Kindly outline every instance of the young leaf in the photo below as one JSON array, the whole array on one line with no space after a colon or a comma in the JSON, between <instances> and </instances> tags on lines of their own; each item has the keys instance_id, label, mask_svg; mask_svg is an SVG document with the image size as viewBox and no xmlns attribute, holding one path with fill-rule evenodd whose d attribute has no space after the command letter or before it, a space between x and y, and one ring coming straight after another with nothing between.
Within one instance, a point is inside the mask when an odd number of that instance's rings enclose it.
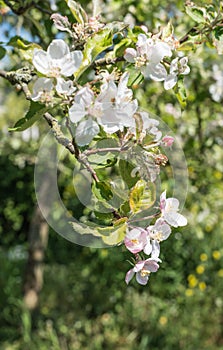
<instances>
[{"instance_id":1,"label":"young leaf","mask_svg":"<svg viewBox=\"0 0 223 350\"><path fill-rule=\"evenodd\" d=\"M125 236L127 227L126 220L128 219L124 218L121 218L114 223L114 226L102 228L103 227L98 227L98 232L99 232L101 236L103 241L108 245L116 245L122 242Z\"/></svg>"},{"instance_id":2,"label":"young leaf","mask_svg":"<svg viewBox=\"0 0 223 350\"><path fill-rule=\"evenodd\" d=\"M0 46L0 60L5 56L6 52L5 48L4 48Z\"/></svg>"},{"instance_id":3,"label":"young leaf","mask_svg":"<svg viewBox=\"0 0 223 350\"><path fill-rule=\"evenodd\" d=\"M33 125L49 108L50 107L45 107L45 106L36 102L31 101L30 105L29 110L25 116L25 117L17 121L14 127L13 128L9 128L9 131L21 131L25 130Z\"/></svg>"},{"instance_id":4,"label":"young leaf","mask_svg":"<svg viewBox=\"0 0 223 350\"><path fill-rule=\"evenodd\" d=\"M196 7L186 6L186 12L195 22L200 23L205 23L206 21L205 16L206 12L205 8L200 8Z\"/></svg>"},{"instance_id":5,"label":"young leaf","mask_svg":"<svg viewBox=\"0 0 223 350\"><path fill-rule=\"evenodd\" d=\"M144 210L148 209L152 206L155 201L155 186L153 183L149 183L144 180L139 180L133 188L130 193L129 202L131 210L133 213L137 213Z\"/></svg>"},{"instance_id":6,"label":"young leaf","mask_svg":"<svg viewBox=\"0 0 223 350\"><path fill-rule=\"evenodd\" d=\"M38 44L34 43L30 43L29 41L25 40L19 36L15 36L10 39L10 40L7 44L7 45L12 46L18 49L24 59L31 62L33 57L33 52L35 48L39 49L43 49Z\"/></svg>"},{"instance_id":7,"label":"young leaf","mask_svg":"<svg viewBox=\"0 0 223 350\"><path fill-rule=\"evenodd\" d=\"M179 101L182 108L185 108L187 103L187 96L185 87L183 82L183 78L180 78L174 88L174 91L178 100Z\"/></svg>"},{"instance_id":8,"label":"young leaf","mask_svg":"<svg viewBox=\"0 0 223 350\"><path fill-rule=\"evenodd\" d=\"M89 66L98 56L100 54L111 46L112 44L113 33L112 33L111 29L107 28L104 28L98 32L89 39L88 40L85 45L83 52L83 59L82 64L78 70L75 74L75 78L78 79L78 78Z\"/></svg>"},{"instance_id":9,"label":"young leaf","mask_svg":"<svg viewBox=\"0 0 223 350\"><path fill-rule=\"evenodd\" d=\"M104 181L100 181L100 182L93 183L92 188L92 190L96 197L100 200L104 200L108 201L112 199L113 198L113 194L111 189L111 185L108 183Z\"/></svg>"},{"instance_id":10,"label":"young leaf","mask_svg":"<svg viewBox=\"0 0 223 350\"><path fill-rule=\"evenodd\" d=\"M131 176L132 172L136 167L136 166L127 161L123 159L120 159L119 162L119 171L122 178L128 187L129 189L133 187L139 179L139 177L135 176Z\"/></svg>"},{"instance_id":11,"label":"young leaf","mask_svg":"<svg viewBox=\"0 0 223 350\"><path fill-rule=\"evenodd\" d=\"M73 0L65 0L73 15L77 22L81 24L88 23L88 18L87 14L80 4Z\"/></svg>"}]
</instances>

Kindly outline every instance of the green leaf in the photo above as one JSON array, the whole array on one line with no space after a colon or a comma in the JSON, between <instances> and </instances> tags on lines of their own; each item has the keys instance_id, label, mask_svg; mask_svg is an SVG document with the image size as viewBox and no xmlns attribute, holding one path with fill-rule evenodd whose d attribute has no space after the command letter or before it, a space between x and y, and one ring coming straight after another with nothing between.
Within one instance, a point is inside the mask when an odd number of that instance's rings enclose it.
<instances>
[{"instance_id":1,"label":"green leaf","mask_svg":"<svg viewBox=\"0 0 223 350\"><path fill-rule=\"evenodd\" d=\"M115 57L118 57L123 56L126 49L127 48L131 46L132 42L129 38L123 38L121 41L114 46L114 51Z\"/></svg>"},{"instance_id":2,"label":"green leaf","mask_svg":"<svg viewBox=\"0 0 223 350\"><path fill-rule=\"evenodd\" d=\"M162 40L163 40L171 36L172 34L173 36L174 29L172 23L170 22L172 21L168 22L167 26L165 26L162 30Z\"/></svg>"},{"instance_id":3,"label":"green leaf","mask_svg":"<svg viewBox=\"0 0 223 350\"><path fill-rule=\"evenodd\" d=\"M223 53L223 27L218 27L213 31L214 33L214 37L215 39L213 40L213 44L217 51L219 55L222 55Z\"/></svg>"},{"instance_id":4,"label":"green leaf","mask_svg":"<svg viewBox=\"0 0 223 350\"><path fill-rule=\"evenodd\" d=\"M206 17L205 19L206 12L205 8L195 7L186 6L186 12L195 22L200 23L206 23Z\"/></svg>"},{"instance_id":5,"label":"green leaf","mask_svg":"<svg viewBox=\"0 0 223 350\"><path fill-rule=\"evenodd\" d=\"M50 108L35 102L31 101L30 105L29 110L25 116L25 117L16 122L15 126L13 128L9 128L9 131L23 131L30 127Z\"/></svg>"},{"instance_id":6,"label":"green leaf","mask_svg":"<svg viewBox=\"0 0 223 350\"><path fill-rule=\"evenodd\" d=\"M129 189L133 187L139 179L139 177L135 176L136 177L131 176L132 171L136 168L136 165L133 164L123 159L120 159L119 162L119 171L121 176L125 183L128 187Z\"/></svg>"},{"instance_id":7,"label":"green leaf","mask_svg":"<svg viewBox=\"0 0 223 350\"><path fill-rule=\"evenodd\" d=\"M147 182L144 180L139 180L133 188L130 193L129 202L132 213L137 213L141 211L149 209L154 203L156 198L155 191L155 185L152 183Z\"/></svg>"},{"instance_id":8,"label":"green leaf","mask_svg":"<svg viewBox=\"0 0 223 350\"><path fill-rule=\"evenodd\" d=\"M94 236L99 237L101 236L97 229L97 225L93 223L88 224L88 225L78 222L70 222L71 226L73 227L74 231L80 234L80 235L89 234L93 235Z\"/></svg>"},{"instance_id":9,"label":"green leaf","mask_svg":"<svg viewBox=\"0 0 223 350\"><path fill-rule=\"evenodd\" d=\"M108 225L111 224L111 223L114 218L114 216L112 212L107 212L107 213L102 212L94 211L94 216L95 214L96 219L103 223L104 225Z\"/></svg>"},{"instance_id":10,"label":"green leaf","mask_svg":"<svg viewBox=\"0 0 223 350\"><path fill-rule=\"evenodd\" d=\"M140 71L136 69L133 65L129 65L126 69L129 73L128 86L131 86L132 88L136 88L141 84L144 79L144 77Z\"/></svg>"},{"instance_id":11,"label":"green leaf","mask_svg":"<svg viewBox=\"0 0 223 350\"><path fill-rule=\"evenodd\" d=\"M0 46L0 60L4 57L6 53L6 49Z\"/></svg>"},{"instance_id":12,"label":"green leaf","mask_svg":"<svg viewBox=\"0 0 223 350\"><path fill-rule=\"evenodd\" d=\"M77 72L75 74L75 78L78 79L78 78L94 61L98 56L100 54L104 51L110 47L111 47L112 43L113 34L111 29L109 28L102 28L104 29L98 32L89 39L88 40L84 47L83 54L83 60L81 65Z\"/></svg>"},{"instance_id":13,"label":"green leaf","mask_svg":"<svg viewBox=\"0 0 223 350\"><path fill-rule=\"evenodd\" d=\"M78 222L70 222L71 225L75 231L76 232L82 235L89 234L90 234L96 237L101 237L105 244L110 245L116 245L122 242L125 236L127 228L127 226L126 222L127 218L121 218L114 223L114 225L105 227L101 227L91 222L87 222L87 224L82 223Z\"/></svg>"},{"instance_id":14,"label":"green leaf","mask_svg":"<svg viewBox=\"0 0 223 350\"><path fill-rule=\"evenodd\" d=\"M104 200L108 201L112 199L113 198L113 194L111 189L111 185L108 182L102 181L94 183L93 182L92 189L92 190L96 197L100 200Z\"/></svg>"},{"instance_id":15,"label":"green leaf","mask_svg":"<svg viewBox=\"0 0 223 350\"><path fill-rule=\"evenodd\" d=\"M99 227L98 230L98 231L101 235L103 242L109 245L116 245L122 242L125 236L127 228L127 222L126 224L127 218L121 218L115 222L113 226L110 227L110 226L103 228Z\"/></svg>"},{"instance_id":16,"label":"green leaf","mask_svg":"<svg viewBox=\"0 0 223 350\"><path fill-rule=\"evenodd\" d=\"M77 22L81 24L88 23L88 18L87 14L80 4L73 0L65 0L73 15Z\"/></svg>"},{"instance_id":17,"label":"green leaf","mask_svg":"<svg viewBox=\"0 0 223 350\"><path fill-rule=\"evenodd\" d=\"M187 95L185 87L183 81L183 77L181 77L178 81L174 88L175 89L173 89L180 104L182 108L185 108L187 104Z\"/></svg>"},{"instance_id":18,"label":"green leaf","mask_svg":"<svg viewBox=\"0 0 223 350\"><path fill-rule=\"evenodd\" d=\"M11 38L7 45L12 46L18 49L24 59L31 62L33 57L33 53L34 49L42 49L42 47L35 43L30 43L29 41L25 40L19 36L13 36L15 37Z\"/></svg>"}]
</instances>

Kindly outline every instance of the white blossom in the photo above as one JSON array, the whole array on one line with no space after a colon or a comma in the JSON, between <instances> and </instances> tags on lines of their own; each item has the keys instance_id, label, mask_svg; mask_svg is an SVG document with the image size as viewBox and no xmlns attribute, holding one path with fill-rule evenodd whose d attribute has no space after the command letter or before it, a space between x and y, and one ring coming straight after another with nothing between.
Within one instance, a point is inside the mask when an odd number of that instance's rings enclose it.
<instances>
[{"instance_id":1,"label":"white blossom","mask_svg":"<svg viewBox=\"0 0 223 350\"><path fill-rule=\"evenodd\" d=\"M179 209L179 201L175 198L167 198L166 200L166 191L165 191L161 194L160 199L160 201L161 217L165 222L174 227L184 226L187 225L187 219L182 215L178 213Z\"/></svg>"},{"instance_id":2,"label":"white blossom","mask_svg":"<svg viewBox=\"0 0 223 350\"><path fill-rule=\"evenodd\" d=\"M182 57L180 60L178 56L176 59L172 60L170 67L170 71L169 73L165 79L164 83L164 87L167 91L168 90L172 88L176 85L178 79L178 75L181 74L182 75L186 75L190 73L190 68L187 64L188 62L188 58L186 57Z\"/></svg>"},{"instance_id":3,"label":"white blossom","mask_svg":"<svg viewBox=\"0 0 223 350\"><path fill-rule=\"evenodd\" d=\"M54 39L48 47L46 52L41 49L35 49L33 56L33 65L39 72L48 77L59 78L57 77L63 76L67 77L72 75L73 73L77 71L81 64L83 57L82 51L76 51L70 52L68 45L61 39Z\"/></svg>"},{"instance_id":4,"label":"white blossom","mask_svg":"<svg viewBox=\"0 0 223 350\"><path fill-rule=\"evenodd\" d=\"M38 78L35 82L33 86L33 93L31 96L32 100L35 101L39 101L46 104L52 101L53 95L53 83L52 79L48 78L45 78L41 77L43 78Z\"/></svg>"}]
</instances>

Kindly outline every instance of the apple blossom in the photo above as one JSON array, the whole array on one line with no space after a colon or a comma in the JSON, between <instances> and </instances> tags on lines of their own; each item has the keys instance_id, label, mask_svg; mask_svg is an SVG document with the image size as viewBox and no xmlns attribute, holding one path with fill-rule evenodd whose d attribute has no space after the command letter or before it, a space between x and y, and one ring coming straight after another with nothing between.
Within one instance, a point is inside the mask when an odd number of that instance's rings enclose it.
<instances>
[{"instance_id":1,"label":"apple blossom","mask_svg":"<svg viewBox=\"0 0 223 350\"><path fill-rule=\"evenodd\" d=\"M101 86L101 92L97 98L97 102L101 103L101 109L102 113L98 121L101 126L103 127L106 132L111 133L121 130L122 131L124 127L131 127L135 126L135 121L133 116L137 109L138 103L136 99L132 100L133 95L132 90L127 87L129 75L128 73L124 73L121 77L117 86L112 78Z\"/></svg>"},{"instance_id":2,"label":"apple blossom","mask_svg":"<svg viewBox=\"0 0 223 350\"><path fill-rule=\"evenodd\" d=\"M187 225L187 219L182 215L178 213L179 207L179 201L175 198L167 198L166 200L166 191L165 191L161 194L160 199L160 205L161 215L162 219L168 223L170 225L174 227L183 226Z\"/></svg>"},{"instance_id":3,"label":"apple blossom","mask_svg":"<svg viewBox=\"0 0 223 350\"><path fill-rule=\"evenodd\" d=\"M160 244L158 244L169 237L171 233L171 229L169 225L161 218L160 218L156 221L155 225L151 225L146 228L146 229L148 233L147 238L147 243L144 247L144 253L148 255L152 254L153 259L154 257L158 258L159 257L160 249Z\"/></svg>"},{"instance_id":4,"label":"apple blossom","mask_svg":"<svg viewBox=\"0 0 223 350\"><path fill-rule=\"evenodd\" d=\"M51 102L53 97L53 84L52 79L41 77L43 78L38 78L35 82L33 86L33 93L31 96L32 100L36 102L36 101L40 101L42 103L46 103L46 104Z\"/></svg>"},{"instance_id":5,"label":"apple blossom","mask_svg":"<svg viewBox=\"0 0 223 350\"><path fill-rule=\"evenodd\" d=\"M190 73L190 69L188 65L187 66L188 60L188 58L187 57L183 57L179 59L179 57L176 57L171 63L170 67L170 71L166 78L165 79L164 83L164 87L167 91L168 90L172 88L176 85L178 77L179 74L186 75Z\"/></svg>"},{"instance_id":6,"label":"apple blossom","mask_svg":"<svg viewBox=\"0 0 223 350\"><path fill-rule=\"evenodd\" d=\"M174 138L170 136L167 135L163 137L161 141L161 144L165 146L166 147L171 147L174 141Z\"/></svg>"},{"instance_id":7,"label":"apple blossom","mask_svg":"<svg viewBox=\"0 0 223 350\"><path fill-rule=\"evenodd\" d=\"M149 279L151 272L155 272L157 271L159 267L158 263L155 259L149 258L148 259L139 261L135 264L134 268L130 269L127 273L125 279L125 281L128 285L129 283L135 274L136 274L136 280L139 284L144 285L146 285Z\"/></svg>"},{"instance_id":8,"label":"apple blossom","mask_svg":"<svg viewBox=\"0 0 223 350\"><path fill-rule=\"evenodd\" d=\"M65 41L61 39L54 39L48 47L47 51L40 49L34 49L33 60L33 65L39 72L48 77L59 78L57 77L63 76L67 77L72 75L73 73L77 71L81 64L83 57L82 51L76 51L70 52L69 48Z\"/></svg>"},{"instance_id":9,"label":"apple blossom","mask_svg":"<svg viewBox=\"0 0 223 350\"><path fill-rule=\"evenodd\" d=\"M172 55L171 47L167 43L157 39L152 38L148 38L147 34L139 34L137 43L136 44L136 49L131 48L127 48L125 52L124 57L127 61L131 63L135 63L135 66L139 68L144 76L147 78L148 77L156 81L163 81L167 76L167 72L163 64L160 63L165 56L171 57Z\"/></svg>"},{"instance_id":10,"label":"apple blossom","mask_svg":"<svg viewBox=\"0 0 223 350\"><path fill-rule=\"evenodd\" d=\"M142 251L146 243L146 238L147 234L146 230L143 229L139 227L136 227L127 232L126 237L125 235L124 243L127 249L134 254L138 253L138 252Z\"/></svg>"}]
</instances>

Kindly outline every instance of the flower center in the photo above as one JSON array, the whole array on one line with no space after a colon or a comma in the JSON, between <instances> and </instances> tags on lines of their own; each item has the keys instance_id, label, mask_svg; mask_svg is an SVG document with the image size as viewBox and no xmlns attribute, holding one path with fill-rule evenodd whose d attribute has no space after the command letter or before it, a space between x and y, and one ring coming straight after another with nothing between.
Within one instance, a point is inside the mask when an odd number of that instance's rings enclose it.
<instances>
[{"instance_id":1,"label":"flower center","mask_svg":"<svg viewBox=\"0 0 223 350\"><path fill-rule=\"evenodd\" d=\"M56 66L51 66L50 69L49 76L54 78L58 78L61 74L61 68Z\"/></svg>"},{"instance_id":2,"label":"flower center","mask_svg":"<svg viewBox=\"0 0 223 350\"><path fill-rule=\"evenodd\" d=\"M145 277L150 275L150 271L143 269L142 269L140 273L142 277Z\"/></svg>"},{"instance_id":3,"label":"flower center","mask_svg":"<svg viewBox=\"0 0 223 350\"><path fill-rule=\"evenodd\" d=\"M138 239L132 239L131 242L135 245L139 244L139 243Z\"/></svg>"}]
</instances>

